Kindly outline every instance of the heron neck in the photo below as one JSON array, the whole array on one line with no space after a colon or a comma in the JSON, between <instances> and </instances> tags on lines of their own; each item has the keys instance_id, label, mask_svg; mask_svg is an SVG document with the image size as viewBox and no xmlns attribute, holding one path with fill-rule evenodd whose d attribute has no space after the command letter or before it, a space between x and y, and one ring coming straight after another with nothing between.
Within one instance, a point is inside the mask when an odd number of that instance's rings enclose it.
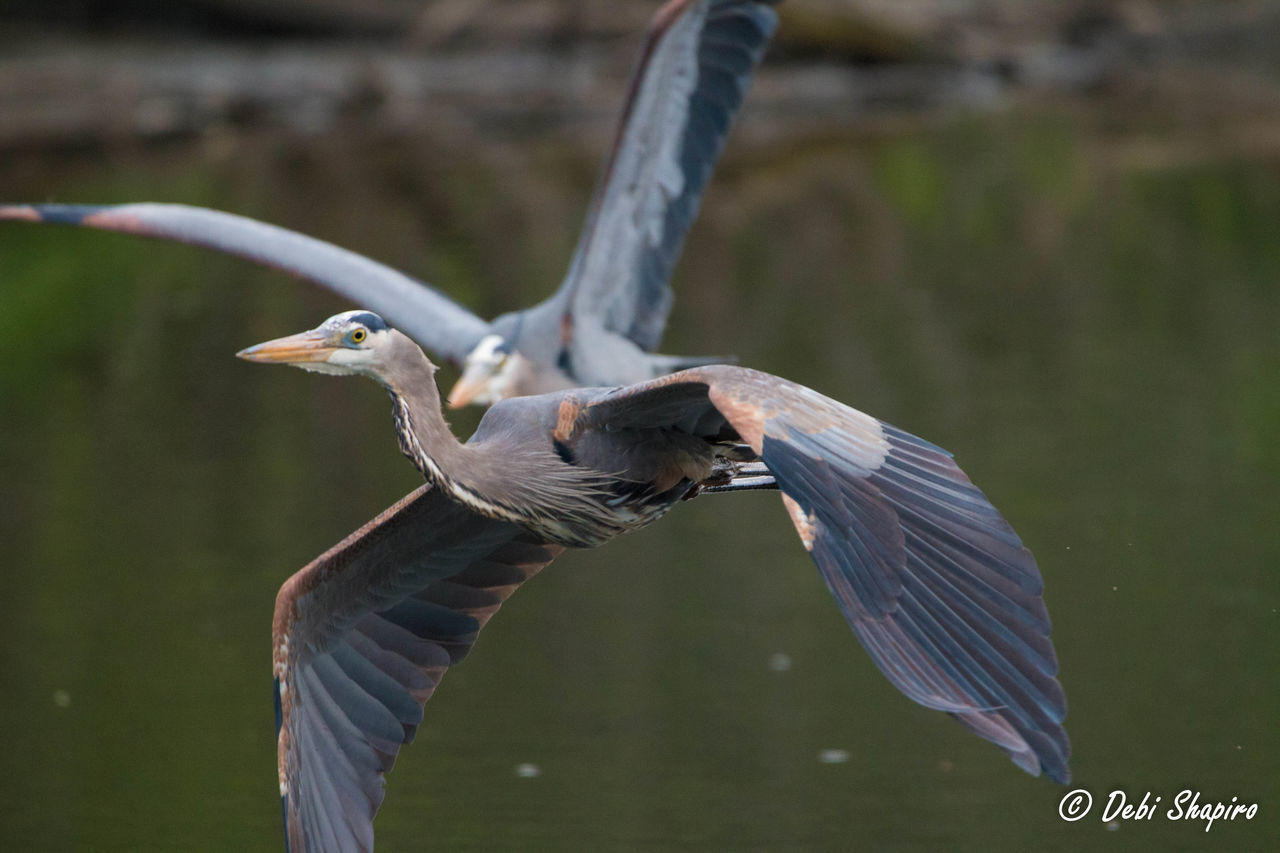
<instances>
[{"instance_id":1,"label":"heron neck","mask_svg":"<svg viewBox=\"0 0 1280 853\"><path fill-rule=\"evenodd\" d=\"M430 483L445 491L456 500L483 515L519 523L527 520L517 501L507 501L509 477L519 481L520 476L510 471L511 459L498 459L458 440L443 417L438 389L432 377L424 382L421 376L411 388L388 385L400 448Z\"/></svg>"},{"instance_id":2,"label":"heron neck","mask_svg":"<svg viewBox=\"0 0 1280 853\"><path fill-rule=\"evenodd\" d=\"M378 377L391 396L400 449L430 482L481 515L531 527L554 542L567 545L595 544L622 531L613 508L598 500L608 484L606 475L567 465L551 451L513 445L497 449L492 443L462 444L451 431L443 415L439 391L434 380L435 368L416 345L405 337L403 349L390 358ZM548 506L558 507L553 518L544 517Z\"/></svg>"},{"instance_id":3,"label":"heron neck","mask_svg":"<svg viewBox=\"0 0 1280 853\"><path fill-rule=\"evenodd\" d=\"M392 398L396 432L401 451L432 482L443 485L465 451L464 447L452 432L443 414L440 394L434 378L436 368L417 345L405 337L393 359L388 360L394 366L385 370L377 377Z\"/></svg>"}]
</instances>

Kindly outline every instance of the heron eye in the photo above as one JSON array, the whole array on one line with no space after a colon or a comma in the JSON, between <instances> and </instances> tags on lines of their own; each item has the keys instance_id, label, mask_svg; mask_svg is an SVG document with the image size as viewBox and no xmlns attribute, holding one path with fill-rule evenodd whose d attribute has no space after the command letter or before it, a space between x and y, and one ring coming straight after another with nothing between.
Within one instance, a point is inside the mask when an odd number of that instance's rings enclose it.
<instances>
[{"instance_id":1,"label":"heron eye","mask_svg":"<svg viewBox=\"0 0 1280 853\"><path fill-rule=\"evenodd\" d=\"M358 344L363 342L367 336L367 331L362 328L357 328L350 333L350 340L354 343Z\"/></svg>"}]
</instances>

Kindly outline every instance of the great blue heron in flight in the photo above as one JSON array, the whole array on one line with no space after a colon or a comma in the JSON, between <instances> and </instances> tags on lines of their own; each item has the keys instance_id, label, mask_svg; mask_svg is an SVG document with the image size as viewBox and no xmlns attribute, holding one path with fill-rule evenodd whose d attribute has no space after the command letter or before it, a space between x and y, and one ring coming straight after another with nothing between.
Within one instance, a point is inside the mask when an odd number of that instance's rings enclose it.
<instances>
[{"instance_id":1,"label":"great blue heron in flight","mask_svg":"<svg viewBox=\"0 0 1280 853\"><path fill-rule=\"evenodd\" d=\"M432 364L418 346L370 311L335 315L313 330L240 351L240 358L373 378L391 395L399 447L429 481L288 579L277 596L273 629L280 789L290 850L368 850L373 844L372 819L382 800L384 779L401 745L412 741L426 703L449 666L466 656L481 629L511 593L568 547L593 547L655 521L678 501L705 492L772 486L779 489L794 526L849 624L880 670L910 699L949 714L1005 751L1019 767L1064 783L1069 779L1064 697L1037 565L1011 527L942 449L796 383L736 366L704 366L621 388L594 388L503 400L488 410L468 443L459 443L444 421Z\"/></svg>"},{"instance_id":2,"label":"great blue heron in flight","mask_svg":"<svg viewBox=\"0 0 1280 853\"><path fill-rule=\"evenodd\" d=\"M448 401L456 406L579 386L628 384L717 359L676 357L656 353L673 299L668 280L730 125L777 23L769 0L670 0L654 15L625 103L623 114L566 276L556 293L542 303L487 322L439 292L387 266L320 240L233 214L184 205L144 203L109 206L71 205L0 205L0 219L80 225L198 244L284 270L374 309L438 357L464 366Z\"/></svg>"}]
</instances>

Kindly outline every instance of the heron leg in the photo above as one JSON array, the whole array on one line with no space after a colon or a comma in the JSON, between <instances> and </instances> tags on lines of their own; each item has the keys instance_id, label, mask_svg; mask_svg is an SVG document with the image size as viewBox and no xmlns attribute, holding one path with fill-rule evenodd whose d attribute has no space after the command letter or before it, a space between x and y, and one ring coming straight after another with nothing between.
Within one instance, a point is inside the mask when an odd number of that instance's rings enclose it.
<instances>
[{"instance_id":1,"label":"heron leg","mask_svg":"<svg viewBox=\"0 0 1280 853\"><path fill-rule=\"evenodd\" d=\"M765 464L759 461L741 462L718 459L712 475L686 494L684 499L690 499L702 493L713 493L777 488L776 481Z\"/></svg>"},{"instance_id":2,"label":"heron leg","mask_svg":"<svg viewBox=\"0 0 1280 853\"><path fill-rule=\"evenodd\" d=\"M776 481L772 475L748 477L736 479L726 484L706 487L701 490L707 493L718 493L735 491L758 490L776 490L778 486Z\"/></svg>"}]
</instances>

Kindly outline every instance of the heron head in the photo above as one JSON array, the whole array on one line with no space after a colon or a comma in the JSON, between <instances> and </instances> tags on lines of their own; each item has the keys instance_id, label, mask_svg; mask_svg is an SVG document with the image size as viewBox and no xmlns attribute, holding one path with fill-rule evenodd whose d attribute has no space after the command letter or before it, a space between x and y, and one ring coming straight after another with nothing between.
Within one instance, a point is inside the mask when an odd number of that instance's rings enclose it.
<instances>
[{"instance_id":1,"label":"heron head","mask_svg":"<svg viewBox=\"0 0 1280 853\"><path fill-rule=\"evenodd\" d=\"M363 375L376 376L385 365L385 357L397 334L379 315L363 310L354 310L332 316L315 329L262 343L238 352L237 357L254 362L290 364L310 371L339 375Z\"/></svg>"},{"instance_id":2,"label":"heron head","mask_svg":"<svg viewBox=\"0 0 1280 853\"><path fill-rule=\"evenodd\" d=\"M455 409L470 404L487 405L519 394L518 385L526 360L514 348L508 338L498 334L490 334L483 338L464 359L462 375L452 389L448 397L448 406Z\"/></svg>"}]
</instances>

